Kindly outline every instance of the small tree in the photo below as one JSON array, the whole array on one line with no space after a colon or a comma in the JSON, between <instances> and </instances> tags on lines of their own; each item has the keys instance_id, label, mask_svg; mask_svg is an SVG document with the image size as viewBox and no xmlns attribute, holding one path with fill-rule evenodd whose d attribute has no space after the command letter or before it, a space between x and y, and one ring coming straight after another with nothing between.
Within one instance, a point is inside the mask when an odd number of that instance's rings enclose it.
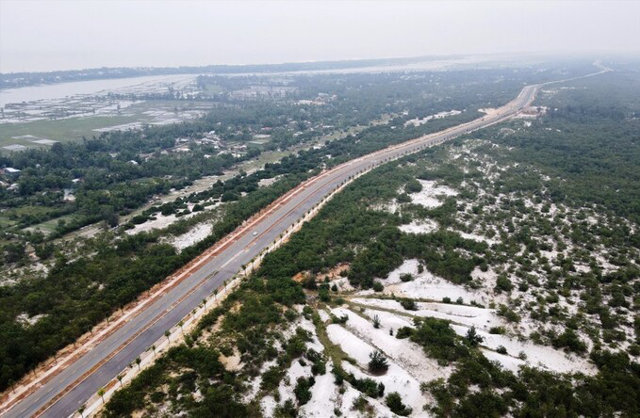
<instances>
[{"instance_id":1,"label":"small tree","mask_svg":"<svg viewBox=\"0 0 640 418\"><path fill-rule=\"evenodd\" d=\"M123 379L123 375L119 374L118 376L117 374L117 379L119 382L121 387L123 385L122 381Z\"/></svg>"},{"instance_id":2,"label":"small tree","mask_svg":"<svg viewBox=\"0 0 640 418\"><path fill-rule=\"evenodd\" d=\"M376 313L376 316L375 314L372 321L373 323L373 327L377 329L380 328L381 322L379 317Z\"/></svg>"},{"instance_id":3,"label":"small tree","mask_svg":"<svg viewBox=\"0 0 640 418\"><path fill-rule=\"evenodd\" d=\"M379 374L383 374L387 371L389 366L386 358L380 350L376 350L370 354L370 360L368 364L368 368L371 373Z\"/></svg>"},{"instance_id":4,"label":"small tree","mask_svg":"<svg viewBox=\"0 0 640 418\"><path fill-rule=\"evenodd\" d=\"M474 325L468 330L468 331L465 338L466 338L470 345L473 347L477 346L478 344L484 341L484 339L482 336L478 335Z\"/></svg>"},{"instance_id":5,"label":"small tree","mask_svg":"<svg viewBox=\"0 0 640 418\"><path fill-rule=\"evenodd\" d=\"M141 360L140 357L137 357L135 360L135 362L138 368L139 371L140 369Z\"/></svg>"},{"instance_id":6,"label":"small tree","mask_svg":"<svg viewBox=\"0 0 640 418\"><path fill-rule=\"evenodd\" d=\"M411 414L412 408L408 407L402 403L401 395L397 392L393 392L389 393L385 399L386 404L392 412L398 415L403 416L407 416Z\"/></svg>"},{"instance_id":7,"label":"small tree","mask_svg":"<svg viewBox=\"0 0 640 418\"><path fill-rule=\"evenodd\" d=\"M78 408L78 413L80 414L81 418L83 418L83 414L86 408L86 407L84 404L82 405Z\"/></svg>"},{"instance_id":8,"label":"small tree","mask_svg":"<svg viewBox=\"0 0 640 418\"><path fill-rule=\"evenodd\" d=\"M101 398L103 403L105 402L104 397L105 392L104 388L99 388L99 391L98 389L97 393Z\"/></svg>"},{"instance_id":9,"label":"small tree","mask_svg":"<svg viewBox=\"0 0 640 418\"><path fill-rule=\"evenodd\" d=\"M164 335L167 339L170 343L170 336L171 334L169 330L167 330L164 333Z\"/></svg>"}]
</instances>

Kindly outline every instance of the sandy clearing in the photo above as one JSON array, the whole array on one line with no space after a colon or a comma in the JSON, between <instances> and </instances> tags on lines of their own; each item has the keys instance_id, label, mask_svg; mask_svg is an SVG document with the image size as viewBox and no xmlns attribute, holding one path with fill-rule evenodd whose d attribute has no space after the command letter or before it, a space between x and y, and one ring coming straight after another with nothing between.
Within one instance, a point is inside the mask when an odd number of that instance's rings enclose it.
<instances>
[{"instance_id":1,"label":"sandy clearing","mask_svg":"<svg viewBox=\"0 0 640 418\"><path fill-rule=\"evenodd\" d=\"M352 409L354 401L364 395L347 383L345 383L346 390L342 396L340 406L339 408L343 416L348 417L367 418L371 417L369 415ZM373 411L374 416L382 418L393 417L398 417L394 414L388 409L388 407L378 400L370 398L366 398ZM330 413L326 412L324 416L332 416Z\"/></svg>"},{"instance_id":2,"label":"sandy clearing","mask_svg":"<svg viewBox=\"0 0 640 418\"><path fill-rule=\"evenodd\" d=\"M421 118L416 118L408 120L404 123L404 126L412 125L417 127L427 123L429 121L435 119L440 119L445 117L458 115L463 112L454 109L450 111L444 111Z\"/></svg>"},{"instance_id":3,"label":"sandy clearing","mask_svg":"<svg viewBox=\"0 0 640 418\"><path fill-rule=\"evenodd\" d=\"M411 201L415 204L421 205L428 208L434 208L442 205L442 201L441 197L456 196L458 192L446 186L439 186L436 181L418 180L422 186L422 190L419 192L410 194Z\"/></svg>"},{"instance_id":4,"label":"sandy clearing","mask_svg":"<svg viewBox=\"0 0 640 418\"><path fill-rule=\"evenodd\" d=\"M419 260L415 259L408 259L403 262L403 264L391 272L386 279L381 282L386 286L382 293L385 295L391 295L421 299L430 299L436 301L441 301L444 297L448 297L455 302L459 297L463 299L464 303L469 303L472 301L480 302L486 304L494 297L484 289L477 289L479 290L468 289L463 286L454 284L424 269L422 273L418 273ZM483 272L479 269L472 271L472 278L476 279L485 286L492 290L495 285L495 273L490 270ZM412 274L414 279L408 282L401 282L400 276L407 273ZM376 294L368 290L355 293L361 296Z\"/></svg>"},{"instance_id":5,"label":"sandy clearing","mask_svg":"<svg viewBox=\"0 0 640 418\"><path fill-rule=\"evenodd\" d=\"M401 395L403 403L411 407L414 412L410 416L429 416L422 409L426 401L420 389L420 382L407 373L407 372L392 361L389 361L389 368L386 374L379 376L371 376L363 372L358 368L349 363L344 363L343 367L347 373L353 373L356 378L372 378L378 382L382 382L386 388L384 394L385 398L389 393L397 392ZM393 413L387 416L394 416Z\"/></svg>"},{"instance_id":6,"label":"sandy clearing","mask_svg":"<svg viewBox=\"0 0 640 418\"><path fill-rule=\"evenodd\" d=\"M448 320L457 323L468 326L475 326L479 329L488 329L493 326L504 325L504 321L495 314L494 310L462 305L425 302L421 302L417 303L419 309L415 311L405 311L397 300L385 300L362 298L354 298L353 302L374 308L390 309L400 312L405 312L412 315L423 317L431 317Z\"/></svg>"},{"instance_id":7,"label":"sandy clearing","mask_svg":"<svg viewBox=\"0 0 640 418\"><path fill-rule=\"evenodd\" d=\"M284 402L289 399L295 402L295 398L294 389L297 383L297 379L301 377L308 377L312 375L309 365L303 366L301 365L299 359L293 361L290 368L288 369L284 379L280 383L278 389L281 398L281 402Z\"/></svg>"},{"instance_id":8,"label":"sandy clearing","mask_svg":"<svg viewBox=\"0 0 640 418\"><path fill-rule=\"evenodd\" d=\"M478 242L484 242L491 246L499 243L499 241L497 240L491 239L487 237L476 234L463 232L462 231L450 229L450 231L457 233L463 238L468 240L472 240Z\"/></svg>"},{"instance_id":9,"label":"sandy clearing","mask_svg":"<svg viewBox=\"0 0 640 418\"><path fill-rule=\"evenodd\" d=\"M315 377L315 384L311 389L312 397L309 402L299 409L301 416L308 417L327 417L336 406L337 398L337 388L334 382L334 376L330 371L333 363L329 362L327 365L327 372L323 375L319 375Z\"/></svg>"},{"instance_id":10,"label":"sandy clearing","mask_svg":"<svg viewBox=\"0 0 640 418\"><path fill-rule=\"evenodd\" d=\"M422 220L418 221L412 221L411 223L404 225L400 225L398 228L403 232L413 234L427 234L433 232L437 230L439 226L435 221L429 220Z\"/></svg>"},{"instance_id":11,"label":"sandy clearing","mask_svg":"<svg viewBox=\"0 0 640 418\"><path fill-rule=\"evenodd\" d=\"M521 366L526 364L525 362L517 358L507 355L499 354L497 352L482 348L480 350L486 358L490 360L498 363L505 369L517 374Z\"/></svg>"},{"instance_id":12,"label":"sandy clearing","mask_svg":"<svg viewBox=\"0 0 640 418\"><path fill-rule=\"evenodd\" d=\"M185 233L181 235L174 237L170 242L176 249L180 251L201 241L211 234L213 227L211 223L200 223L195 226Z\"/></svg>"},{"instance_id":13,"label":"sandy clearing","mask_svg":"<svg viewBox=\"0 0 640 418\"><path fill-rule=\"evenodd\" d=\"M324 310L320 309L319 311L318 309L318 313L320 317L320 319L324 322L330 320L330 317L328 313Z\"/></svg>"},{"instance_id":14,"label":"sandy clearing","mask_svg":"<svg viewBox=\"0 0 640 418\"><path fill-rule=\"evenodd\" d=\"M375 329L371 321L366 319L347 309L337 308L332 312L337 316L349 315L349 321L345 324L347 329L365 342L381 350L400 367L418 381L428 381L447 376L445 370L434 361L428 358L421 347L407 339L399 339L389 334L389 329L396 330L403 326L413 326L409 318L403 318L399 316L384 312L369 311L368 313L372 319L376 314L380 318L381 324L380 328Z\"/></svg>"},{"instance_id":15,"label":"sandy clearing","mask_svg":"<svg viewBox=\"0 0 640 418\"><path fill-rule=\"evenodd\" d=\"M524 352L527 357L523 363L551 371L562 373L570 373L581 372L587 374L595 374L596 368L585 359L565 353L548 346L538 345L527 341L521 342L508 336L499 334L490 334L482 330L477 331L484 339L482 345L494 350L501 346L507 349L507 356L496 354L493 359L497 360L507 368L512 367L516 363L515 361L520 352ZM457 334L463 336L467 333L468 327L452 325Z\"/></svg>"}]
</instances>

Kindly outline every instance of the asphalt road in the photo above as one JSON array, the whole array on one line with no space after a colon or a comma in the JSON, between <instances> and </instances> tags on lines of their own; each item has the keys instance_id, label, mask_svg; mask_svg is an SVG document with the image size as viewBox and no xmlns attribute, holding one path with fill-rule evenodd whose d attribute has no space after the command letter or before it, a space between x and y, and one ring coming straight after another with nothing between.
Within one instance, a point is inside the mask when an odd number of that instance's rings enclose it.
<instances>
[{"instance_id":1,"label":"asphalt road","mask_svg":"<svg viewBox=\"0 0 640 418\"><path fill-rule=\"evenodd\" d=\"M64 417L74 413L86 400L104 386L190 312L226 280L230 279L282 233L295 223L310 209L352 176L382 163L504 120L530 104L533 100L538 86L526 86L518 97L492 114L438 133L416 139L352 160L318 176L248 231L236 239L217 256L166 293L163 297L149 305L124 325L50 380L17 404L4 415L8 417L25 417L37 415L48 417ZM78 380L97 365L96 369L80 382ZM50 401L66 390L54 403ZM131 341L122 347L127 340Z\"/></svg>"}]
</instances>

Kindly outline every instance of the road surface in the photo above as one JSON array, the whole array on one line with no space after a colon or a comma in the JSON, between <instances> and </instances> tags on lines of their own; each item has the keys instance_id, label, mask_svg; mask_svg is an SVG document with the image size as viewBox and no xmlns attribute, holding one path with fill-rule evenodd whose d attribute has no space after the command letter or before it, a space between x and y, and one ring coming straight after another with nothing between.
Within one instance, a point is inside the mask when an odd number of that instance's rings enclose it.
<instances>
[{"instance_id":1,"label":"road surface","mask_svg":"<svg viewBox=\"0 0 640 418\"><path fill-rule=\"evenodd\" d=\"M26 417L31 416L64 417L74 413L84 402L117 375L197 306L216 289L240 271L243 265L248 263L312 208L335 189L358 173L368 170L387 161L451 139L461 135L505 120L531 104L539 85L526 86L515 99L491 114L440 132L422 137L369 154L338 166L311 179L269 213L237 237L216 256L144 309L82 356L4 413L6 417Z\"/></svg>"}]
</instances>

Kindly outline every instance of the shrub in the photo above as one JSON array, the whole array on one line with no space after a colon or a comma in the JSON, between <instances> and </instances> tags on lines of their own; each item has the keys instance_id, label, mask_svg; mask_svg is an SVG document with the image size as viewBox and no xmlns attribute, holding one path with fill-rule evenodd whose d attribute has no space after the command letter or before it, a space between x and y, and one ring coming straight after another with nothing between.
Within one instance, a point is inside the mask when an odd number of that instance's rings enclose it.
<instances>
[{"instance_id":1,"label":"shrub","mask_svg":"<svg viewBox=\"0 0 640 418\"><path fill-rule=\"evenodd\" d=\"M402 339L410 337L413 335L414 329L413 329L409 327L401 327L396 333L396 338L398 339Z\"/></svg>"},{"instance_id":2,"label":"shrub","mask_svg":"<svg viewBox=\"0 0 640 418\"><path fill-rule=\"evenodd\" d=\"M397 392L393 392L388 394L385 400L386 404L392 412L398 415L403 416L407 416L411 414L412 408L408 407L402 403L401 395Z\"/></svg>"},{"instance_id":3,"label":"shrub","mask_svg":"<svg viewBox=\"0 0 640 418\"><path fill-rule=\"evenodd\" d=\"M422 189L422 185L418 180L414 179L413 179L406 184L405 188L405 192L408 194L420 192Z\"/></svg>"},{"instance_id":4,"label":"shrub","mask_svg":"<svg viewBox=\"0 0 640 418\"><path fill-rule=\"evenodd\" d=\"M377 329L380 328L381 322L379 317L376 313L376 315L374 315L372 322L373 323L373 327Z\"/></svg>"},{"instance_id":5,"label":"shrub","mask_svg":"<svg viewBox=\"0 0 640 418\"><path fill-rule=\"evenodd\" d=\"M294 393L298 402L299 406L306 404L310 400L312 395L309 389L315 384L315 380L312 376L308 378L302 377L298 377L296 386L294 389Z\"/></svg>"},{"instance_id":6,"label":"shrub","mask_svg":"<svg viewBox=\"0 0 640 418\"><path fill-rule=\"evenodd\" d=\"M368 364L368 368L371 373L378 374L383 374L387 371L389 366L387 360L384 355L379 349L369 354L370 360Z\"/></svg>"},{"instance_id":7,"label":"shrub","mask_svg":"<svg viewBox=\"0 0 640 418\"><path fill-rule=\"evenodd\" d=\"M408 282L413 280L413 275L410 273L405 273L400 275L400 280L403 282Z\"/></svg>"},{"instance_id":8,"label":"shrub","mask_svg":"<svg viewBox=\"0 0 640 418\"><path fill-rule=\"evenodd\" d=\"M480 343L484 341L484 338L478 334L477 333L475 326L472 326L468 331L465 337L469 344L473 347L477 346Z\"/></svg>"},{"instance_id":9,"label":"shrub","mask_svg":"<svg viewBox=\"0 0 640 418\"><path fill-rule=\"evenodd\" d=\"M403 299L399 301L402 307L406 310L410 310L414 311L418 309L417 305L415 301L410 299Z\"/></svg>"},{"instance_id":10,"label":"shrub","mask_svg":"<svg viewBox=\"0 0 640 418\"><path fill-rule=\"evenodd\" d=\"M500 326L490 327L489 332L491 334L505 334L506 331L504 327Z\"/></svg>"}]
</instances>

